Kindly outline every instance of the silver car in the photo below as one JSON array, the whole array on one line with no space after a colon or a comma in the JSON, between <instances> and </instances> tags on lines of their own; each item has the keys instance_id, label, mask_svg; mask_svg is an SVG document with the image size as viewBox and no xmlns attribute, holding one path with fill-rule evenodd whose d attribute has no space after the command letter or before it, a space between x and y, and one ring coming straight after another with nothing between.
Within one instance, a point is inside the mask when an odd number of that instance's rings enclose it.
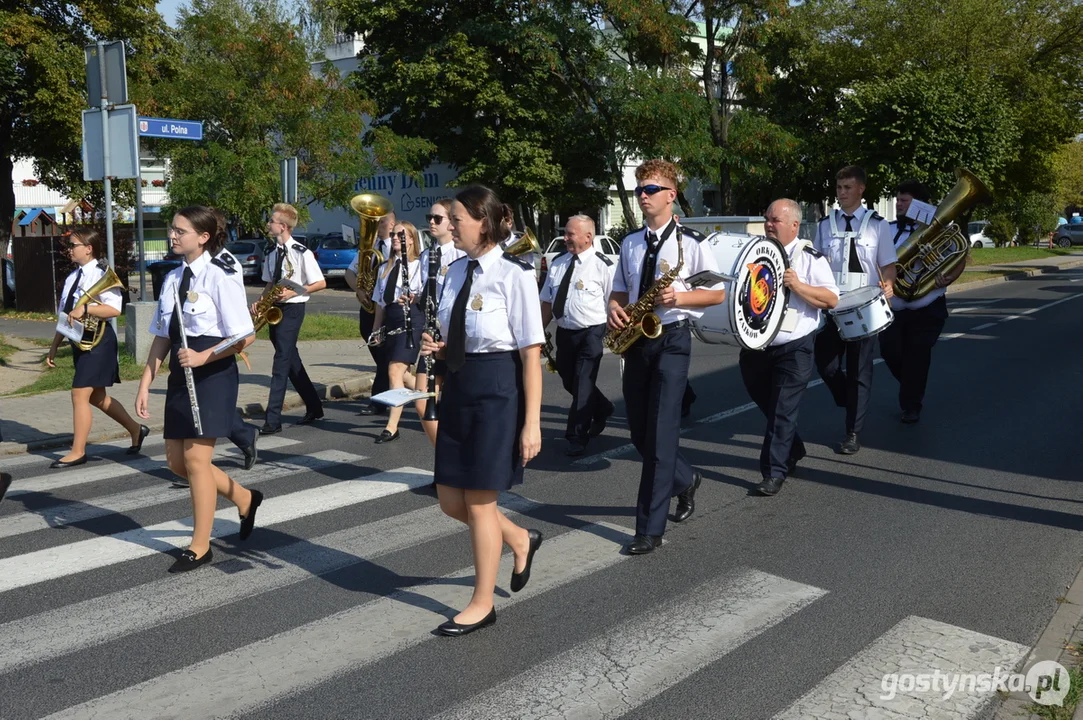
<instances>
[{"instance_id":1,"label":"silver car","mask_svg":"<svg viewBox=\"0 0 1083 720\"><path fill-rule=\"evenodd\" d=\"M262 271L265 255L263 242L256 240L242 240L227 244L226 248L241 263L244 279L254 279L259 280L262 276Z\"/></svg>"},{"instance_id":2,"label":"silver car","mask_svg":"<svg viewBox=\"0 0 1083 720\"><path fill-rule=\"evenodd\" d=\"M566 251L564 236L558 236L545 248L540 261L536 266L539 286L543 283L548 271L548 267L556 257ZM619 261L620 243L605 235L596 235L594 239L594 246L596 250L606 256L615 263Z\"/></svg>"}]
</instances>

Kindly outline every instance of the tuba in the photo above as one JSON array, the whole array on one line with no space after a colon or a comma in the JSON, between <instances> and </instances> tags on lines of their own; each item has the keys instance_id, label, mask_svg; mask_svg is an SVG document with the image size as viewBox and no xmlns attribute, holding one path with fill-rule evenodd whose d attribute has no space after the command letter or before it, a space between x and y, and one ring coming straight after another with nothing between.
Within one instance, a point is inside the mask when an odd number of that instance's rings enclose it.
<instances>
[{"instance_id":1,"label":"tuba","mask_svg":"<svg viewBox=\"0 0 1083 720\"><path fill-rule=\"evenodd\" d=\"M91 303L100 304L97 299L102 293L115 288L122 288L123 284L112 267L106 267L104 276L84 293L73 305L73 311L80 307ZM103 337L108 321L88 314L83 320L84 328L84 337L76 344L81 351L89 351L98 345Z\"/></svg>"},{"instance_id":2,"label":"tuba","mask_svg":"<svg viewBox=\"0 0 1083 720\"><path fill-rule=\"evenodd\" d=\"M504 252L517 257L528 254L536 254L540 255L542 251L538 242L533 232L528 227L519 238L504 248Z\"/></svg>"},{"instance_id":3,"label":"tuba","mask_svg":"<svg viewBox=\"0 0 1083 720\"><path fill-rule=\"evenodd\" d=\"M362 293L361 305L366 312L373 313L376 306L371 297L376 281L375 268L383 263L384 259L374 246L380 220L393 209L389 200L375 193L356 194L350 201L350 206L360 217L360 232L358 240L358 253L357 290Z\"/></svg>"},{"instance_id":4,"label":"tuba","mask_svg":"<svg viewBox=\"0 0 1083 720\"><path fill-rule=\"evenodd\" d=\"M965 260L970 248L969 239L955 223L977 205L992 202L992 195L982 181L970 172L958 167L955 171L957 183L937 207L931 224L917 228L897 250L897 276L894 282L894 294L907 301L912 301L922 297L932 290L938 274L949 272Z\"/></svg>"}]
</instances>

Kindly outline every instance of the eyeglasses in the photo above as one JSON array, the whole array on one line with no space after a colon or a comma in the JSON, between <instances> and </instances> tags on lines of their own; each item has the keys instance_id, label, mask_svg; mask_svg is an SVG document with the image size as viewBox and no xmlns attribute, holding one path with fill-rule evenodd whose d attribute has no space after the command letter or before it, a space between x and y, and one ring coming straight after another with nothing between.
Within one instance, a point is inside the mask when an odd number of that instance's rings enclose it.
<instances>
[{"instance_id":1,"label":"eyeglasses","mask_svg":"<svg viewBox=\"0 0 1083 720\"><path fill-rule=\"evenodd\" d=\"M652 185L638 186L634 187L634 196L638 196L642 193L647 195L652 196L663 190L672 190L672 188L651 184Z\"/></svg>"},{"instance_id":2,"label":"eyeglasses","mask_svg":"<svg viewBox=\"0 0 1083 720\"><path fill-rule=\"evenodd\" d=\"M92 246L88 243L69 242L68 244L70 248L81 247L90 247Z\"/></svg>"},{"instance_id":3,"label":"eyeglasses","mask_svg":"<svg viewBox=\"0 0 1083 720\"><path fill-rule=\"evenodd\" d=\"M194 232L194 230L188 230L182 229L172 226L167 229L167 236L180 237L190 232Z\"/></svg>"},{"instance_id":4,"label":"eyeglasses","mask_svg":"<svg viewBox=\"0 0 1083 720\"><path fill-rule=\"evenodd\" d=\"M446 216L430 214L426 214L425 217L428 222L431 222L437 225L441 225Z\"/></svg>"}]
</instances>

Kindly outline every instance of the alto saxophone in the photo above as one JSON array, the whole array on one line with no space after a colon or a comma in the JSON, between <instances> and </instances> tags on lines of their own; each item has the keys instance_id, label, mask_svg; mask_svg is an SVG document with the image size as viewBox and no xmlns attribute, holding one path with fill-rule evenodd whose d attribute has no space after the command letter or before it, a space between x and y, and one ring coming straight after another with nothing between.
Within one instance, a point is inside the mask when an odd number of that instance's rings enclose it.
<instances>
[{"instance_id":1,"label":"alto saxophone","mask_svg":"<svg viewBox=\"0 0 1083 720\"><path fill-rule=\"evenodd\" d=\"M265 325L276 325L283 319L282 309L274 306L280 301L285 289L282 284L275 284L268 293L263 296L257 301L255 312L251 313L255 332L259 332ZM284 260L283 276L292 277L293 267L287 255Z\"/></svg>"},{"instance_id":2,"label":"alto saxophone","mask_svg":"<svg viewBox=\"0 0 1083 720\"><path fill-rule=\"evenodd\" d=\"M609 330L603 341L606 348L616 354L623 354L642 337L657 338L662 334L662 326L659 316L653 312L659 295L676 280L683 265L682 227L677 224L676 235L678 250L678 260L676 266L665 273L635 302L627 305L622 309L629 320L621 330Z\"/></svg>"}]
</instances>

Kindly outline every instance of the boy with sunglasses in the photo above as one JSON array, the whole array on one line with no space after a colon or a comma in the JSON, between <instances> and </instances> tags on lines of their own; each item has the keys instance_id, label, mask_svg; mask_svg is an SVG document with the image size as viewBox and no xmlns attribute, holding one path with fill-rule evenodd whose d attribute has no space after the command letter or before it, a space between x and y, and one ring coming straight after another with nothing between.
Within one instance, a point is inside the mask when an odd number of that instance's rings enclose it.
<instances>
[{"instance_id":1,"label":"boy with sunglasses","mask_svg":"<svg viewBox=\"0 0 1083 720\"><path fill-rule=\"evenodd\" d=\"M679 452L679 431L683 397L687 383L691 348L690 319L702 316L702 309L724 301L724 290L691 289L683 280L701 271L718 271L716 260L698 232L680 226L671 209L677 194L677 169L672 163L654 158L637 167L635 195L644 216L645 227L624 237L609 303L608 324L611 330L621 330L629 320L623 308L643 295L662 276L677 266L680 245L684 254L677 280L659 294L654 312L658 314L664 332L656 339L641 337L624 355L623 391L632 441L643 459L637 505L636 537L624 549L630 554L647 554L660 547L672 496L679 498L674 522L686 521L694 512L694 496L703 478Z\"/></svg>"}]
</instances>

